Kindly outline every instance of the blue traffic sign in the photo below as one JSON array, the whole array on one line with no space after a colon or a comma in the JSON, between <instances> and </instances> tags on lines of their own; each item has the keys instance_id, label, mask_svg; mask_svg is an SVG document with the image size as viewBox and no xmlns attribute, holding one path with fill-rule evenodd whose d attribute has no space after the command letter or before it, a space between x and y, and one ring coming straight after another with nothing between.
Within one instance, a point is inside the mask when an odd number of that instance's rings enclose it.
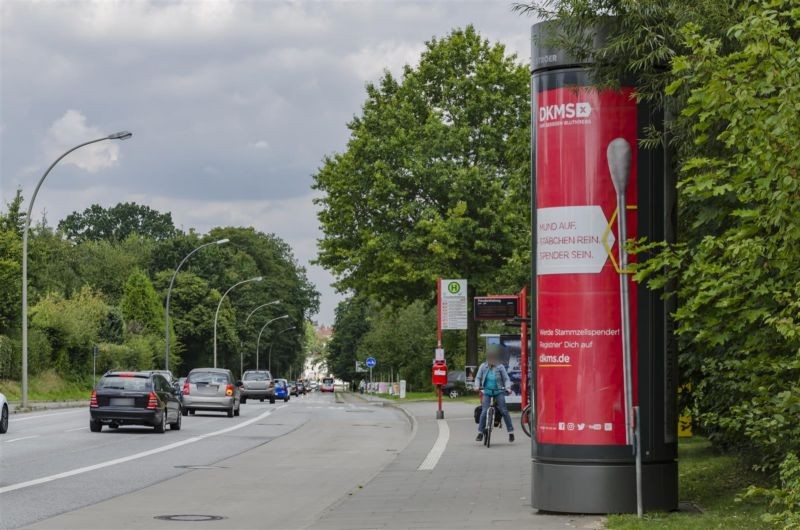
<instances>
[{"instance_id":1,"label":"blue traffic sign","mask_svg":"<svg viewBox=\"0 0 800 530\"><path fill-rule=\"evenodd\" d=\"M371 368L375 367L377 363L375 358L373 357L368 357L366 360L366 366L370 368Z\"/></svg>"}]
</instances>

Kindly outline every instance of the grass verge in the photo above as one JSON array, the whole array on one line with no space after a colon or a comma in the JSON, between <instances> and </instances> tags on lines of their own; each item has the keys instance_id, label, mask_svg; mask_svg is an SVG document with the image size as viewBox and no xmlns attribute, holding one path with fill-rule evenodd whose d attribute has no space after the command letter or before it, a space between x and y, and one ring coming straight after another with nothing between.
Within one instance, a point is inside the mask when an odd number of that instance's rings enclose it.
<instances>
[{"instance_id":1,"label":"grass verge","mask_svg":"<svg viewBox=\"0 0 800 530\"><path fill-rule=\"evenodd\" d=\"M437 401L438 399L436 392L406 392L406 398L402 401ZM456 401L479 405L480 401L476 394L467 394L469 395L460 396L454 399L447 396L442 396L443 403ZM400 400L399 396L386 394L373 394L385 399Z\"/></svg>"},{"instance_id":2,"label":"grass verge","mask_svg":"<svg viewBox=\"0 0 800 530\"><path fill-rule=\"evenodd\" d=\"M753 471L735 455L723 455L716 452L705 438L695 437L681 440L679 446L679 472L680 500L698 504L704 513L647 513L641 521L634 515L616 515L608 517L607 528L627 530L640 529L726 529L765 529L773 528L759 518L767 509L767 504L754 501L736 502L735 497L752 484L765 484L765 477Z\"/></svg>"},{"instance_id":3,"label":"grass verge","mask_svg":"<svg viewBox=\"0 0 800 530\"><path fill-rule=\"evenodd\" d=\"M88 400L92 389L91 377L75 380L67 379L51 370L29 377L28 399L32 401L49 401ZM9 401L19 401L21 397L21 383L16 380L0 380L0 392L4 394Z\"/></svg>"}]
</instances>

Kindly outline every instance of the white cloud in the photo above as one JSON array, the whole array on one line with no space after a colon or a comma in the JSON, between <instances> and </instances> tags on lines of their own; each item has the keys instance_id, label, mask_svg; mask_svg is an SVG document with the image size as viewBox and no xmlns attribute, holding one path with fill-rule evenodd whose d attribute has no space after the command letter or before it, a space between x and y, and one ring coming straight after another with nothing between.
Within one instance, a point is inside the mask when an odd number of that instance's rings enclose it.
<instances>
[{"instance_id":1,"label":"white cloud","mask_svg":"<svg viewBox=\"0 0 800 530\"><path fill-rule=\"evenodd\" d=\"M402 72L402 67L408 64L413 66L417 64L420 54L424 48L424 42L406 42L386 41L366 46L354 53L348 54L345 58L345 62L358 76L362 81L376 81L382 74L385 69L389 71L397 77Z\"/></svg>"},{"instance_id":2,"label":"white cloud","mask_svg":"<svg viewBox=\"0 0 800 530\"><path fill-rule=\"evenodd\" d=\"M82 142L97 139L108 135L108 132L102 132L96 127L88 125L86 116L76 110L67 110L65 114L54 122L48 130L44 142L44 149L48 159L54 159L69 149ZM119 147L115 141L103 141L82 148L68 155L61 163L66 164L71 164L87 171L93 172L116 165L119 158Z\"/></svg>"}]
</instances>

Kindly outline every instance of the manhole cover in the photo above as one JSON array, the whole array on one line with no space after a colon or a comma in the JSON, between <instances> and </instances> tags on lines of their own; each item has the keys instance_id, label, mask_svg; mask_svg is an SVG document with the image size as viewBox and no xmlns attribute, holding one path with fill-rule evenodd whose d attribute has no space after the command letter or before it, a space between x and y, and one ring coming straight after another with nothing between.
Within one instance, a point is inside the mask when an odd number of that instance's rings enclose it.
<instances>
[{"instance_id":1,"label":"manhole cover","mask_svg":"<svg viewBox=\"0 0 800 530\"><path fill-rule=\"evenodd\" d=\"M215 515L187 514L182 514L178 515L166 515L156 516L153 518L160 520L190 522L197 522L216 521L226 519L226 517Z\"/></svg>"},{"instance_id":2,"label":"manhole cover","mask_svg":"<svg viewBox=\"0 0 800 530\"><path fill-rule=\"evenodd\" d=\"M202 470L211 469L224 469L228 468L224 466L208 465L177 465L179 466L174 466L175 468L186 469Z\"/></svg>"}]
</instances>

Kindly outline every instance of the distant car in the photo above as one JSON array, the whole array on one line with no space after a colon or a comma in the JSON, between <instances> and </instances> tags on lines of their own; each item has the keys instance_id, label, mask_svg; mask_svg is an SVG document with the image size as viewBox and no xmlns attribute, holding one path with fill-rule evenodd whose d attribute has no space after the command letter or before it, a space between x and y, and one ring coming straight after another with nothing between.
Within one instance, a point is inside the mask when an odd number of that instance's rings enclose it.
<instances>
[{"instance_id":1,"label":"distant car","mask_svg":"<svg viewBox=\"0 0 800 530\"><path fill-rule=\"evenodd\" d=\"M8 428L9 410L7 400L4 394L0 393L0 434L6 433Z\"/></svg>"},{"instance_id":2,"label":"distant car","mask_svg":"<svg viewBox=\"0 0 800 530\"><path fill-rule=\"evenodd\" d=\"M90 431L100 433L104 424L114 429L122 425L152 425L157 433L164 433L168 423L171 430L181 430L181 404L176 391L162 374L149 372L125 372L113 371L103 375L92 392L90 402Z\"/></svg>"},{"instance_id":3,"label":"distant car","mask_svg":"<svg viewBox=\"0 0 800 530\"><path fill-rule=\"evenodd\" d=\"M270 372L265 370L253 370L244 372L242 380L242 403L246 403L247 399L257 399L262 402L266 399L271 403L275 403L275 393L274 395L275 385L274 380Z\"/></svg>"},{"instance_id":4,"label":"distant car","mask_svg":"<svg viewBox=\"0 0 800 530\"><path fill-rule=\"evenodd\" d=\"M299 379L296 383L297 393L299 396L300 394L305 395L308 391L308 390L304 382L300 380Z\"/></svg>"},{"instance_id":5,"label":"distant car","mask_svg":"<svg viewBox=\"0 0 800 530\"><path fill-rule=\"evenodd\" d=\"M320 387L320 391L323 392L329 392L333 393L334 391L334 379L332 378L323 378L322 383Z\"/></svg>"},{"instance_id":6,"label":"distant car","mask_svg":"<svg viewBox=\"0 0 800 530\"><path fill-rule=\"evenodd\" d=\"M180 377L182 378L178 378L177 382L175 384L179 391L179 396L182 402L183 391L183 388L185 384L187 378L185 377Z\"/></svg>"},{"instance_id":7,"label":"distant car","mask_svg":"<svg viewBox=\"0 0 800 530\"><path fill-rule=\"evenodd\" d=\"M182 394L183 410L183 415L193 414L197 411L219 411L226 412L228 417L239 416L240 410L240 391L241 381L236 381L231 371L226 369L212 368L196 368L190 372L183 386Z\"/></svg>"},{"instance_id":8,"label":"distant car","mask_svg":"<svg viewBox=\"0 0 800 530\"><path fill-rule=\"evenodd\" d=\"M293 396L297 396L299 395L298 391L297 384L295 381L291 381L288 383L289 389L289 394Z\"/></svg>"},{"instance_id":9,"label":"distant car","mask_svg":"<svg viewBox=\"0 0 800 530\"><path fill-rule=\"evenodd\" d=\"M175 385L176 380L173 374L170 370L150 370L145 372L151 374L159 374L165 377L170 385Z\"/></svg>"},{"instance_id":10,"label":"distant car","mask_svg":"<svg viewBox=\"0 0 800 530\"><path fill-rule=\"evenodd\" d=\"M277 399L283 399L284 402L288 402L290 398L290 393L288 383L286 379L276 379L274 387L274 397Z\"/></svg>"},{"instance_id":11,"label":"distant car","mask_svg":"<svg viewBox=\"0 0 800 530\"><path fill-rule=\"evenodd\" d=\"M447 383L441 386L443 395L446 395L453 399L458 397L467 393L466 374L464 371L452 371L447 373Z\"/></svg>"},{"instance_id":12,"label":"distant car","mask_svg":"<svg viewBox=\"0 0 800 530\"><path fill-rule=\"evenodd\" d=\"M314 380L310 382L310 391L317 391L319 388L319 383L316 381Z\"/></svg>"}]
</instances>

